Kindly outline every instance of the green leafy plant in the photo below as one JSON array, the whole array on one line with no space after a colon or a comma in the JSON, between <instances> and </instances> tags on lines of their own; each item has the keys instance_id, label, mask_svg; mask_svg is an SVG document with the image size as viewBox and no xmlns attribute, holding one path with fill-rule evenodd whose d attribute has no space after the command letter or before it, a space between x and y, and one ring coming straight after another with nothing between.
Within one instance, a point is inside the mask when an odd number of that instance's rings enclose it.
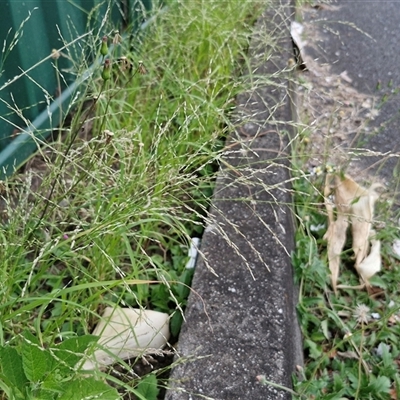
<instances>
[{"instance_id":1,"label":"green leafy plant","mask_svg":"<svg viewBox=\"0 0 400 400\"><path fill-rule=\"evenodd\" d=\"M22 336L20 348L9 345L1 346L0 351L1 379L1 387L9 400L28 399L57 399L86 398L90 399L101 398L112 400L120 398L117 391L105 383L89 376L84 376L76 371L76 366L81 360L89 346L96 342L97 338L90 335L86 335L65 340L57 346L49 348L44 348L37 338L27 330Z\"/></svg>"},{"instance_id":2,"label":"green leafy plant","mask_svg":"<svg viewBox=\"0 0 400 400\"><path fill-rule=\"evenodd\" d=\"M155 375L150 374L152 375L148 375L140 381L136 388L137 393L138 393L144 398L147 400L157 400L157 397L159 393L159 389L157 387L157 380L155 376Z\"/></svg>"},{"instance_id":3,"label":"green leafy plant","mask_svg":"<svg viewBox=\"0 0 400 400\"><path fill-rule=\"evenodd\" d=\"M399 371L397 361L399 352L395 337L399 334L398 324L394 321L398 319L397 292L387 288L399 279L397 270L394 266L398 262L386 247L382 256L385 265L384 272L370 281L376 289L371 297L366 290L339 289L337 296L332 292L326 252L326 241L323 236L327 228L327 218L323 210L323 176L317 177L301 174L295 185L296 189L296 208L299 224L296 235L296 250L292 258L296 273L295 277L300 288L298 308L299 319L304 338L305 366L294 379L295 398L304 399L390 399L397 398L399 389ZM345 264L353 265L351 246L347 245L342 255L341 280L350 286L358 286L359 282L357 274ZM393 239L389 223L385 228L379 232L379 238L389 242Z\"/></svg>"}]
</instances>

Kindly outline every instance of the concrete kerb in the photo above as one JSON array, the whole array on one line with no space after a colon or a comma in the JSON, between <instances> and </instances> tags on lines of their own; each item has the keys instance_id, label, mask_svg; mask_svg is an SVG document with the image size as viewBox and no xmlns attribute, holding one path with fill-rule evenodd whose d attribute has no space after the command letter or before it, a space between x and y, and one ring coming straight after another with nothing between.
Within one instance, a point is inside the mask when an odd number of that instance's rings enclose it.
<instances>
[{"instance_id":1,"label":"concrete kerb","mask_svg":"<svg viewBox=\"0 0 400 400\"><path fill-rule=\"evenodd\" d=\"M290 71L285 67L293 54L290 32L290 22L294 9L289 0L282 0L265 12L257 23L257 33L252 39L250 53L256 76L269 76L269 82L250 93L243 93L238 99L240 129L232 134L227 146L226 164L219 172L208 224L202 241L201 250L185 315L186 319L179 338L178 352L184 362L177 362L171 373L170 382L171 389L167 391L166 400L185 400L197 398L246 400L291 399L290 393L269 385L261 385L256 378L262 374L270 382L291 388L291 377L296 365L302 364L302 342L295 309L296 293L293 280L290 254L294 247L294 230L291 206L289 147L292 113L288 84Z\"/></svg>"}]
</instances>

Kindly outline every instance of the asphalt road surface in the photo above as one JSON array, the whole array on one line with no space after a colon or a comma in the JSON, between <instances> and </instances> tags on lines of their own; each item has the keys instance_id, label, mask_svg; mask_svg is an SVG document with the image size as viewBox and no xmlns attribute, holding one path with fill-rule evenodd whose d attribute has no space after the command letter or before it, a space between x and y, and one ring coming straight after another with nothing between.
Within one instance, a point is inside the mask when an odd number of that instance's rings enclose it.
<instances>
[{"instance_id":1,"label":"asphalt road surface","mask_svg":"<svg viewBox=\"0 0 400 400\"><path fill-rule=\"evenodd\" d=\"M318 47L323 50L317 54L320 60L331 65L332 72L339 74L345 70L352 81L352 85L362 92L375 95L379 99L378 104L382 101L378 117L370 123L372 129L376 128L374 133L363 146L373 151L390 152L393 156L383 163L377 164L376 171L390 181L400 171L398 158L394 155L400 151L400 94L396 94L400 89L400 0L387 1L383 0L336 0L329 6L319 8L313 16L313 21L322 27L322 36L318 38ZM364 160L366 168L370 163L376 163L377 159L372 157Z\"/></svg>"}]
</instances>

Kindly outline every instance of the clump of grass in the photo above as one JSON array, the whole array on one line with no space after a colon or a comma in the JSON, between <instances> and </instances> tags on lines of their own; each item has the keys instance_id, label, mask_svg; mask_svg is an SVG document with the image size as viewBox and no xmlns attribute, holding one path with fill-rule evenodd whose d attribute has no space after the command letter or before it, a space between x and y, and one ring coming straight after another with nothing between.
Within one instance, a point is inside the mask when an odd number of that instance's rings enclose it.
<instances>
[{"instance_id":1,"label":"clump of grass","mask_svg":"<svg viewBox=\"0 0 400 400\"><path fill-rule=\"evenodd\" d=\"M98 66L87 88L86 96L75 109L71 125L59 128L63 133L57 141L46 143L25 173L4 182L3 193L6 217L0 228L1 245L0 290L0 344L20 348L31 333L39 340L33 345L52 348L69 338L89 334L105 304L149 308L173 314L170 327L175 338L178 334L192 273L185 268L188 246L193 235L201 235L225 136L232 128L229 118L236 94L244 90L239 74L248 43L252 23L261 8L258 2L214 2L194 1L171 2L167 11L158 15L147 31L132 42L114 43L114 47L102 52L107 67ZM126 385L122 385L124 393L135 391L140 379L136 376ZM97 54L104 35L100 33L93 38L92 53ZM32 396L40 389L32 381ZM6 394L10 383L5 382L1 386ZM110 30L109 45L114 33Z\"/></svg>"}]
</instances>

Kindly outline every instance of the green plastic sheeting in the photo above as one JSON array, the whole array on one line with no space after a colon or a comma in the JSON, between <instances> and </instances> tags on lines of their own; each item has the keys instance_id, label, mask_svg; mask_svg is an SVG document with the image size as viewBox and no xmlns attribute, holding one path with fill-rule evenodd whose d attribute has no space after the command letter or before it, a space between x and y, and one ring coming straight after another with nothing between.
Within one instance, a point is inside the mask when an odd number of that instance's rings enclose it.
<instances>
[{"instance_id":1,"label":"green plastic sheeting","mask_svg":"<svg viewBox=\"0 0 400 400\"><path fill-rule=\"evenodd\" d=\"M88 43L108 32L110 26L123 31L126 26L130 26L132 35L140 27L152 5L151 0L102 0L31 0L23 1L9 0L0 2L0 181L14 173L38 148L44 139L57 127L58 123L68 110L71 102L78 92L79 86L89 78L98 61L88 51ZM77 72L73 67L73 62L81 60L86 55L93 60L93 65L85 70ZM61 87L60 93L55 66L56 62L58 70L62 70ZM54 48L64 54L56 60L51 56Z\"/></svg>"}]
</instances>

